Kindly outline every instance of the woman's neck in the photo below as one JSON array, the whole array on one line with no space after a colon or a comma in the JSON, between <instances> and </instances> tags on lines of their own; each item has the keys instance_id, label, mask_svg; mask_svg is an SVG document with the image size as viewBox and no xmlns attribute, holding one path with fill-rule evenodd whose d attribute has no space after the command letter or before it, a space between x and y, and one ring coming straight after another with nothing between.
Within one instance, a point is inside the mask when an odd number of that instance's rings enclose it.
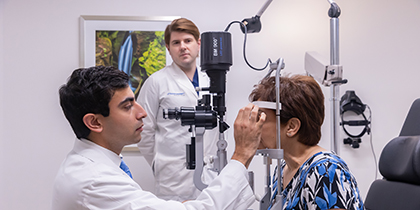
<instances>
[{"instance_id":1,"label":"woman's neck","mask_svg":"<svg viewBox=\"0 0 420 210\"><path fill-rule=\"evenodd\" d=\"M289 169L290 170L294 171L296 170L311 157L315 154L321 151L322 151L326 150L317 145L313 146L309 146L305 145L298 143L300 144L296 144L293 148L284 149L285 153L284 154L284 159Z\"/></svg>"}]
</instances>

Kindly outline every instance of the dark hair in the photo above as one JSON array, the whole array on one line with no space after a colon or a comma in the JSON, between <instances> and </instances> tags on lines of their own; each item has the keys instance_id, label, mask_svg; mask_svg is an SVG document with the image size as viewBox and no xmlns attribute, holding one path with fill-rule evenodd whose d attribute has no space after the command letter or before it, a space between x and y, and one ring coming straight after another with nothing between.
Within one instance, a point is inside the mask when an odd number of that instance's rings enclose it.
<instances>
[{"instance_id":1,"label":"dark hair","mask_svg":"<svg viewBox=\"0 0 420 210\"><path fill-rule=\"evenodd\" d=\"M200 34L199 30L195 24L191 21L185 18L180 18L174 20L166 27L164 35L165 42L169 47L171 36L171 34L173 31L182 32L188 33L193 35L196 41L198 41L200 36Z\"/></svg>"},{"instance_id":2,"label":"dark hair","mask_svg":"<svg viewBox=\"0 0 420 210\"><path fill-rule=\"evenodd\" d=\"M111 66L107 67L103 66L94 66L96 67L82 68L74 70L67 83L61 86L59 90L60 100L60 104L65 115L78 139L85 138L90 134L90 129L86 127L83 121L84 116L89 113L100 114L106 117L109 115L109 103L116 90L122 89L128 87L129 78L127 74Z\"/></svg>"},{"instance_id":3,"label":"dark hair","mask_svg":"<svg viewBox=\"0 0 420 210\"><path fill-rule=\"evenodd\" d=\"M298 132L299 136L299 142L300 142L306 145L313 146L319 143L321 136L321 128L324 118L324 96L318 83L311 76L297 75L289 76L288 75L280 77L280 101L281 103L280 120L282 124L287 123L292 118L298 118L301 122L301 127ZM250 101L258 101L256 100L276 102L276 98L275 77L271 77L262 80L251 93L249 97Z\"/></svg>"}]
</instances>

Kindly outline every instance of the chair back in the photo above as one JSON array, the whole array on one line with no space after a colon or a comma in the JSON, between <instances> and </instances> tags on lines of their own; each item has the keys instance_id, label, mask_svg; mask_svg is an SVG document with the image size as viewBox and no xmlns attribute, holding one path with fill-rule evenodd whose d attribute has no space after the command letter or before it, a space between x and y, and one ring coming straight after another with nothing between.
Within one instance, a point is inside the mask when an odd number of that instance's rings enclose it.
<instances>
[{"instance_id":1,"label":"chair back","mask_svg":"<svg viewBox=\"0 0 420 210\"><path fill-rule=\"evenodd\" d=\"M413 103L407 116L399 136L387 143L382 152L379 161L379 172L383 175L383 179L375 180L370 187L365 202L365 206L366 210L395 210L399 209L410 210L420 210L420 99L416 99Z\"/></svg>"},{"instance_id":2,"label":"chair back","mask_svg":"<svg viewBox=\"0 0 420 210\"><path fill-rule=\"evenodd\" d=\"M399 136L415 136L420 135L420 98L418 99L417 99L413 102L411 107L408 113L400 133Z\"/></svg>"},{"instance_id":3,"label":"chair back","mask_svg":"<svg viewBox=\"0 0 420 210\"><path fill-rule=\"evenodd\" d=\"M401 209L408 210L420 210L420 136L402 136L395 138L388 143L383 150L379 162L379 169L384 178L376 180L373 182L368 192L365 202L365 206L366 210L397 210Z\"/></svg>"}]
</instances>

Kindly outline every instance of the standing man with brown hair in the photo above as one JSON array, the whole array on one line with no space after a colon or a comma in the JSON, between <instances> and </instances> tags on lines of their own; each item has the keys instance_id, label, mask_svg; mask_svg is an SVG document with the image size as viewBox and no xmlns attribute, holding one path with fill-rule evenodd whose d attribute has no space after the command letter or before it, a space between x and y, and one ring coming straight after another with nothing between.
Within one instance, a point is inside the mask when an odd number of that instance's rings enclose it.
<instances>
[{"instance_id":1,"label":"standing man with brown hair","mask_svg":"<svg viewBox=\"0 0 420 210\"><path fill-rule=\"evenodd\" d=\"M158 197L168 200L169 199L181 201L194 199L199 195L199 190L194 186L193 179L194 170L187 170L185 166L186 158L186 144L190 144L191 134L188 130L189 126L181 126L181 121L163 119L163 109L172 109L176 107L196 107L198 99L202 98L202 93L195 90L196 87L209 87L209 80L206 74L201 72L197 67L196 59L198 58L201 43L199 30L193 22L184 18L180 18L175 20L165 28L165 40L166 46L172 58L173 63L153 74L146 80L141 89L138 99L138 103L143 106L148 114L148 117L144 119L145 124L142 141L138 145L140 151L151 166L155 177L155 192ZM204 139L204 156L216 155L217 148L216 144L218 136L217 129L205 132ZM213 179L217 174L204 167L203 179L206 184Z\"/></svg>"}]
</instances>

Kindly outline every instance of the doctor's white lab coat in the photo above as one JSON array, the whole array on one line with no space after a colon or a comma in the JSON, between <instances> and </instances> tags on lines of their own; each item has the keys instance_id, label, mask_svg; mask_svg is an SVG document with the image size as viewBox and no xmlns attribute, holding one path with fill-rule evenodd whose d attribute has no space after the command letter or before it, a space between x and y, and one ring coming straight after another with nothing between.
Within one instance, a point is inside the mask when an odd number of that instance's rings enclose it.
<instances>
[{"instance_id":1,"label":"doctor's white lab coat","mask_svg":"<svg viewBox=\"0 0 420 210\"><path fill-rule=\"evenodd\" d=\"M255 200L252 190L247 181L247 171L244 165L238 161L232 160L203 192L198 196L197 200L188 201L184 203L173 201L166 201L158 198L150 192L145 191L119 167L121 160L119 155L88 140L82 139L83 140L76 139L73 150L71 151L63 162L58 172L54 184L51 210L99 210L108 209L131 210L223 210L246 210Z\"/></svg>"}]
</instances>

